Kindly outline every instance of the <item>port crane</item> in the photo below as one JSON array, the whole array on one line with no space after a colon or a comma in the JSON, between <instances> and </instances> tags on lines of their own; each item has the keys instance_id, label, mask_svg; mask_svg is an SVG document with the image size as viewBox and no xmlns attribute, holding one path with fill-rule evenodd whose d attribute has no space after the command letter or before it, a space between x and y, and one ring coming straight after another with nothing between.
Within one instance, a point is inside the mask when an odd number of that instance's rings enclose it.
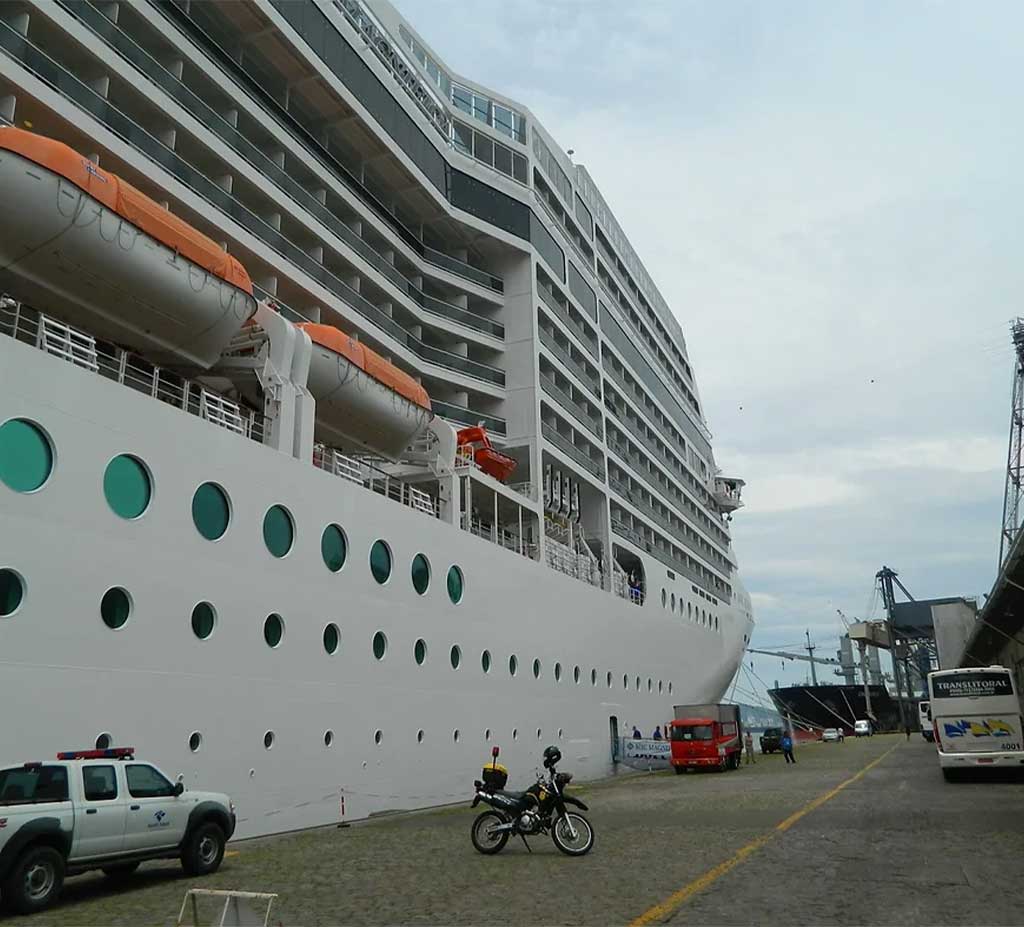
<instances>
[{"instance_id":1,"label":"port crane","mask_svg":"<svg viewBox=\"0 0 1024 927\"><path fill-rule=\"evenodd\" d=\"M770 651L751 648L747 647L747 652L779 657L785 659L804 661L810 663L813 684L817 686L816 664L834 666L841 666L840 661L834 658L822 658L814 656L814 651L818 646L810 643L809 631L805 633L808 640L805 649L809 651L807 655L786 651Z\"/></svg>"}]
</instances>

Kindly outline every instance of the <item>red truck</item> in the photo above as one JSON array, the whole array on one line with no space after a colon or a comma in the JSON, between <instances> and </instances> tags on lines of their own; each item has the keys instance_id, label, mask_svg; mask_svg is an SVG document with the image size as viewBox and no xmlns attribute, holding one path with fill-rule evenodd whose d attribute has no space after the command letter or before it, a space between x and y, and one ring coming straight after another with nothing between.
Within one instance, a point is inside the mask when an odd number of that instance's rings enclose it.
<instances>
[{"instance_id":1,"label":"red truck","mask_svg":"<svg viewBox=\"0 0 1024 927\"><path fill-rule=\"evenodd\" d=\"M674 705L675 720L670 724L671 764L678 775L689 769L705 768L720 771L737 768L740 764L743 747L739 706L726 704Z\"/></svg>"}]
</instances>

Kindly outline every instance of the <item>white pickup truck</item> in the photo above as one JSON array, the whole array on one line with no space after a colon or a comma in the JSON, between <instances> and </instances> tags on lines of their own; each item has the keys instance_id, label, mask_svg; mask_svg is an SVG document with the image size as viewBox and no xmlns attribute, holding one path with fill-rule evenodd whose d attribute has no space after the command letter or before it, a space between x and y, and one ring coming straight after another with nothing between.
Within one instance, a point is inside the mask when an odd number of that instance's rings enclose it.
<instances>
[{"instance_id":1,"label":"white pickup truck","mask_svg":"<svg viewBox=\"0 0 1024 927\"><path fill-rule=\"evenodd\" d=\"M143 860L179 857L186 872L197 876L214 872L221 864L226 843L235 828L234 807L227 795L185 790L150 764L135 761L131 747L60 753L56 762L29 762L0 769L0 898L7 909L25 915L42 909L58 898L65 876L99 868L114 879L132 873Z\"/></svg>"}]
</instances>

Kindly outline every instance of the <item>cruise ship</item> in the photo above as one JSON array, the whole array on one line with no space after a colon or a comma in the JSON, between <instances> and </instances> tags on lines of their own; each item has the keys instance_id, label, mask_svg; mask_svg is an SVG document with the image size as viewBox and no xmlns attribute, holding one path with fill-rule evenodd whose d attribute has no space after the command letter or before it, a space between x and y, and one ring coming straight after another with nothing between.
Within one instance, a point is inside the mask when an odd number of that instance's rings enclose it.
<instances>
[{"instance_id":1,"label":"cruise ship","mask_svg":"<svg viewBox=\"0 0 1024 927\"><path fill-rule=\"evenodd\" d=\"M556 742L579 780L614 773L619 729L665 723L673 704L718 701L731 681L753 628L752 604L739 579L729 531L744 482L719 471L682 330L586 169L572 161L526 106L456 74L387 0L130 0L9 0L0 7L0 428L0 762L40 761L61 750L128 745L189 787L228 791L238 807L238 836L254 836L460 800L495 744L516 780L536 767L543 747Z\"/></svg>"}]
</instances>

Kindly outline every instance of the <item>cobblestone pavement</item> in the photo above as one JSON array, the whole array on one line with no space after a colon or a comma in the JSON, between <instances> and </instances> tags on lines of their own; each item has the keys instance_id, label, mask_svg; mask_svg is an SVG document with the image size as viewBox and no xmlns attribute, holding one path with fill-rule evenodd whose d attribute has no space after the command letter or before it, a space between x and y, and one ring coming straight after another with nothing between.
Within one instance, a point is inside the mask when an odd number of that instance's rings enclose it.
<instances>
[{"instance_id":1,"label":"cobblestone pavement","mask_svg":"<svg viewBox=\"0 0 1024 927\"><path fill-rule=\"evenodd\" d=\"M760 838L773 836L729 871L680 904L652 913L650 922L718 924L1022 923L1015 887L1024 875L1024 841L1018 819L1023 787L1018 783L944 783L931 748L917 736L915 740L883 736L797 748L798 765L786 767L781 756L758 757L757 765L726 774L638 775L590 785L576 791L590 806L597 841L591 854L578 860L558 854L549 839L532 838L533 854L513 842L496 858L477 855L468 838L474 813L467 806L379 819L345 829L332 828L235 844L218 874L202 880L187 879L173 862L145 864L126 886L115 888L97 873L69 879L61 905L32 919L1 921L2 925L173 925L185 891L190 886L280 893L270 923L288 925L389 924L628 924ZM780 833L776 825L895 747L894 751L856 781Z\"/></svg>"}]
</instances>

